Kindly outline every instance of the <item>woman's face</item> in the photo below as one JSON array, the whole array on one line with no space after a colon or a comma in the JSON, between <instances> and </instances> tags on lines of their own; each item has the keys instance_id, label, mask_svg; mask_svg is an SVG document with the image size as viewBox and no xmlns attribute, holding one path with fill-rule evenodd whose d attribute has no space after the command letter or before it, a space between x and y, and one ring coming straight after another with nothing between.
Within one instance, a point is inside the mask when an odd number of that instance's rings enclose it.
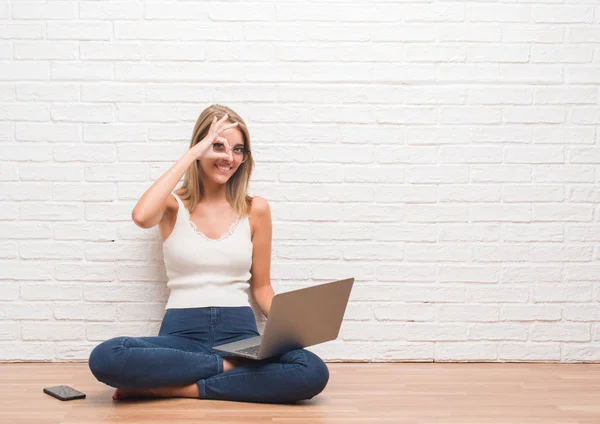
<instances>
[{"instance_id":1,"label":"woman's face","mask_svg":"<svg viewBox=\"0 0 600 424\"><path fill-rule=\"evenodd\" d=\"M209 146L205 154L200 161L200 167L205 177L212 178L216 183L225 184L236 171L242 163L243 158L240 152L244 146L244 142L242 134L240 130L236 128L230 128L220 133L220 137L225 138L228 142L229 146L225 145L218 140Z\"/></svg>"}]
</instances>

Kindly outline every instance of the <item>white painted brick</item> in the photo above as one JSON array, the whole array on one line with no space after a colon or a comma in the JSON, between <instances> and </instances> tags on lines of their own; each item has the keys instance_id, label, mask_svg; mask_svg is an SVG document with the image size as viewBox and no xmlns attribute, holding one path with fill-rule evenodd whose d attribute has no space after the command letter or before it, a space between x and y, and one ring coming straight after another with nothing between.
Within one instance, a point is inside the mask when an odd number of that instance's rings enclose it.
<instances>
[{"instance_id":1,"label":"white painted brick","mask_svg":"<svg viewBox=\"0 0 600 424\"><path fill-rule=\"evenodd\" d=\"M89 142L96 143L131 142L142 141L146 141L147 133L145 126L138 124L118 124L87 124L83 125L83 141L87 143Z\"/></svg>"},{"instance_id":2,"label":"white painted brick","mask_svg":"<svg viewBox=\"0 0 600 424\"><path fill-rule=\"evenodd\" d=\"M592 304L588 305L571 305L563 307L563 319L567 321L600 321L600 305Z\"/></svg>"},{"instance_id":3,"label":"white painted brick","mask_svg":"<svg viewBox=\"0 0 600 424\"><path fill-rule=\"evenodd\" d=\"M131 213L135 204L120 202L112 202L108 203L103 202L99 203L85 203L85 218L89 221L100 221L104 222L109 221L126 221L131 220Z\"/></svg>"},{"instance_id":4,"label":"white painted brick","mask_svg":"<svg viewBox=\"0 0 600 424\"><path fill-rule=\"evenodd\" d=\"M472 258L474 261L485 262L512 262L529 261L531 256L529 247L518 244L510 244L504 243L502 244L489 245L487 244L478 244L476 248L473 249Z\"/></svg>"},{"instance_id":5,"label":"white painted brick","mask_svg":"<svg viewBox=\"0 0 600 424\"><path fill-rule=\"evenodd\" d=\"M556 46L552 45L533 45L531 48L531 63L588 63L592 62L593 56L593 50L592 46L578 45Z\"/></svg>"},{"instance_id":6,"label":"white painted brick","mask_svg":"<svg viewBox=\"0 0 600 424\"><path fill-rule=\"evenodd\" d=\"M459 224L446 224L440 228L438 237L439 241L493 241L498 240L499 229L497 225L479 224L467 224L463 225Z\"/></svg>"},{"instance_id":7,"label":"white painted brick","mask_svg":"<svg viewBox=\"0 0 600 424\"><path fill-rule=\"evenodd\" d=\"M505 185L503 188L503 201L508 203L519 202L556 202L564 200L564 186L556 185L528 184L530 185Z\"/></svg>"},{"instance_id":8,"label":"white painted brick","mask_svg":"<svg viewBox=\"0 0 600 424\"><path fill-rule=\"evenodd\" d=\"M571 143L584 144L594 144L595 134L594 128L579 127L566 125L558 128L556 125L549 126L541 125L536 125L533 135L534 143L563 143L567 144Z\"/></svg>"},{"instance_id":9,"label":"white painted brick","mask_svg":"<svg viewBox=\"0 0 600 424\"><path fill-rule=\"evenodd\" d=\"M574 303L581 302L590 302L592 298L592 287L588 284L573 284L561 283L559 284L534 284L532 288L532 300L535 302L570 302Z\"/></svg>"},{"instance_id":10,"label":"white painted brick","mask_svg":"<svg viewBox=\"0 0 600 424\"><path fill-rule=\"evenodd\" d=\"M466 9L466 16L468 21L502 22L528 22L530 19L530 8L524 5L512 6L514 5L468 5Z\"/></svg>"},{"instance_id":11,"label":"white painted brick","mask_svg":"<svg viewBox=\"0 0 600 424\"><path fill-rule=\"evenodd\" d=\"M560 321L561 317L561 307L550 305L534 305L528 304L525 306L516 305L502 306L500 308L500 321Z\"/></svg>"},{"instance_id":12,"label":"white painted brick","mask_svg":"<svg viewBox=\"0 0 600 424\"><path fill-rule=\"evenodd\" d=\"M10 320L21 320L25 321L30 320L45 320L52 319L52 303L48 302L28 302L30 303L16 302L6 303L2 302L0 305L0 310L3 319Z\"/></svg>"},{"instance_id":13,"label":"white painted brick","mask_svg":"<svg viewBox=\"0 0 600 424\"><path fill-rule=\"evenodd\" d=\"M498 359L501 361L513 361L517 362L536 361L559 361L561 357L561 348L559 344L553 343L521 343L516 342L512 343L502 343L498 345Z\"/></svg>"},{"instance_id":14,"label":"white painted brick","mask_svg":"<svg viewBox=\"0 0 600 424\"><path fill-rule=\"evenodd\" d=\"M24 164L21 165L19 174L21 179L24 181L79 181L83 180L83 169L82 165L62 165Z\"/></svg>"},{"instance_id":15,"label":"white painted brick","mask_svg":"<svg viewBox=\"0 0 600 424\"><path fill-rule=\"evenodd\" d=\"M463 166L459 166L447 165L443 166L439 165L435 166L424 165L422 166L419 165L415 166L406 166L407 183L439 183L443 182L450 183L464 183L468 181L468 169Z\"/></svg>"},{"instance_id":16,"label":"white painted brick","mask_svg":"<svg viewBox=\"0 0 600 424\"><path fill-rule=\"evenodd\" d=\"M548 265L539 266L533 265L503 265L500 280L503 283L515 283L538 282L561 282L562 268L560 267L552 267Z\"/></svg>"},{"instance_id":17,"label":"white painted brick","mask_svg":"<svg viewBox=\"0 0 600 424\"><path fill-rule=\"evenodd\" d=\"M287 167L279 173L279 180L285 182L290 181L309 182L313 181L336 182L342 179L348 183L400 183L405 181L404 175L405 171L403 166L384 165L375 167L375 169L371 166L356 166L346 165L341 169L335 167L334 165L324 166L323 175L323 179L320 179L316 173L319 169L310 165L304 167L311 172L303 177L300 175L289 175L290 168L295 172L300 173L303 169L292 165ZM288 172L284 175L282 172Z\"/></svg>"},{"instance_id":18,"label":"white painted brick","mask_svg":"<svg viewBox=\"0 0 600 424\"><path fill-rule=\"evenodd\" d=\"M21 42L15 44L15 48L14 57L17 59L30 59L34 60L47 59L70 60L78 60L78 47L76 43L68 42L54 42L50 43L38 42Z\"/></svg>"},{"instance_id":19,"label":"white painted brick","mask_svg":"<svg viewBox=\"0 0 600 424\"><path fill-rule=\"evenodd\" d=\"M572 42L589 42L596 43L600 34L600 29L595 26L570 26L567 31L567 41Z\"/></svg>"},{"instance_id":20,"label":"white painted brick","mask_svg":"<svg viewBox=\"0 0 600 424\"><path fill-rule=\"evenodd\" d=\"M571 112L569 121L578 124L600 124L600 107L573 107Z\"/></svg>"},{"instance_id":21,"label":"white painted brick","mask_svg":"<svg viewBox=\"0 0 600 424\"><path fill-rule=\"evenodd\" d=\"M467 206L457 205L407 205L405 216L406 222L467 222L468 210Z\"/></svg>"},{"instance_id":22,"label":"white painted brick","mask_svg":"<svg viewBox=\"0 0 600 424\"><path fill-rule=\"evenodd\" d=\"M181 19L185 20L192 19L200 21L203 21L207 19L207 13L209 8L209 4L199 3L188 3L160 2L149 2L144 5L144 19L161 19L176 20ZM236 9L239 5L231 6Z\"/></svg>"},{"instance_id":23,"label":"white painted brick","mask_svg":"<svg viewBox=\"0 0 600 424\"><path fill-rule=\"evenodd\" d=\"M554 244L531 244L531 261L538 262L549 262L553 261L558 262L572 262L593 261L593 246L575 246L563 245L557 246Z\"/></svg>"},{"instance_id":24,"label":"white painted brick","mask_svg":"<svg viewBox=\"0 0 600 424\"><path fill-rule=\"evenodd\" d=\"M522 324L490 323L485 323L483 324L474 324L469 326L468 333L469 340L495 340L500 341L507 340L524 341L528 339L528 334L529 330L528 326Z\"/></svg>"},{"instance_id":25,"label":"white painted brick","mask_svg":"<svg viewBox=\"0 0 600 424\"><path fill-rule=\"evenodd\" d=\"M411 241L434 242L437 238L436 236L437 230L430 225L424 224L414 224L398 225L378 223L373 229L374 238L377 240L386 241Z\"/></svg>"},{"instance_id":26,"label":"white painted brick","mask_svg":"<svg viewBox=\"0 0 600 424\"><path fill-rule=\"evenodd\" d=\"M456 243L437 243L433 245L423 244L405 244L406 258L409 262L465 262L469 260L470 256L470 247L461 245Z\"/></svg>"},{"instance_id":27,"label":"white painted brick","mask_svg":"<svg viewBox=\"0 0 600 424\"><path fill-rule=\"evenodd\" d=\"M509 23L502 26L502 42L508 42L525 43L529 42L534 43L559 43L563 41L565 36L565 31L563 27L558 25L552 25L543 23L535 24L517 24Z\"/></svg>"},{"instance_id":28,"label":"white painted brick","mask_svg":"<svg viewBox=\"0 0 600 424\"><path fill-rule=\"evenodd\" d=\"M588 23L593 22L594 9L592 7L566 6L534 6L531 10L531 17L534 22L549 23Z\"/></svg>"},{"instance_id":29,"label":"white painted brick","mask_svg":"<svg viewBox=\"0 0 600 424\"><path fill-rule=\"evenodd\" d=\"M465 290L463 286L441 287L433 287L430 285L422 285L416 284L410 286L395 284L371 284L367 286L363 286L355 283L352 294L352 298L356 300L379 300L411 302L461 303L465 301Z\"/></svg>"},{"instance_id":30,"label":"white painted brick","mask_svg":"<svg viewBox=\"0 0 600 424\"><path fill-rule=\"evenodd\" d=\"M404 88L404 103L409 104L423 105L432 104L465 104L467 97L467 89L462 87L448 87L438 86L424 87L426 86L412 87L408 86ZM431 129L436 129L429 127L423 127L424 130ZM416 47L421 48L421 46Z\"/></svg>"},{"instance_id":31,"label":"white painted brick","mask_svg":"<svg viewBox=\"0 0 600 424\"><path fill-rule=\"evenodd\" d=\"M539 205L533 205L532 220L537 221L591 221L593 214L593 206L582 204L574 204L570 205L564 204L548 204L543 206Z\"/></svg>"},{"instance_id":32,"label":"white painted brick","mask_svg":"<svg viewBox=\"0 0 600 424\"><path fill-rule=\"evenodd\" d=\"M79 19L114 20L132 20L141 19L143 16L143 6L137 2L131 1L112 1L105 3L99 3L91 1L84 1L79 4Z\"/></svg>"},{"instance_id":33,"label":"white painted brick","mask_svg":"<svg viewBox=\"0 0 600 424\"><path fill-rule=\"evenodd\" d=\"M52 119L56 121L92 122L105 122L113 120L114 113L112 105L74 104L65 104L52 106Z\"/></svg>"},{"instance_id":34,"label":"white painted brick","mask_svg":"<svg viewBox=\"0 0 600 424\"><path fill-rule=\"evenodd\" d=\"M435 343L412 343L390 342L381 342L374 346L370 343L372 353L377 361L390 361L413 362L432 362L434 357L434 347Z\"/></svg>"},{"instance_id":35,"label":"white painted brick","mask_svg":"<svg viewBox=\"0 0 600 424\"><path fill-rule=\"evenodd\" d=\"M143 86L134 86L126 84L85 84L82 85L81 100L85 102L102 102L125 101L143 101L145 96Z\"/></svg>"},{"instance_id":36,"label":"white painted brick","mask_svg":"<svg viewBox=\"0 0 600 424\"><path fill-rule=\"evenodd\" d=\"M378 123L399 124L433 124L436 120L436 108L430 107L404 106L406 107L395 107L380 109L376 111L375 118Z\"/></svg>"},{"instance_id":37,"label":"white painted brick","mask_svg":"<svg viewBox=\"0 0 600 424\"><path fill-rule=\"evenodd\" d=\"M483 362L496 360L497 356L497 348L495 344L487 343L445 342L435 342L435 362Z\"/></svg>"},{"instance_id":38,"label":"white painted brick","mask_svg":"<svg viewBox=\"0 0 600 424\"><path fill-rule=\"evenodd\" d=\"M594 182L594 168L591 166L563 165L542 165L534 167L533 180L535 182L572 182L577 183Z\"/></svg>"},{"instance_id":39,"label":"white painted brick","mask_svg":"<svg viewBox=\"0 0 600 424\"><path fill-rule=\"evenodd\" d=\"M20 328L20 324L17 320L17 322L7 320L5 321L0 321L0 341L9 340L15 340L20 338L21 331ZM2 343L0 343L0 347L2 347Z\"/></svg>"},{"instance_id":40,"label":"white painted brick","mask_svg":"<svg viewBox=\"0 0 600 424\"><path fill-rule=\"evenodd\" d=\"M477 285L467 286L465 300L471 303L521 303L529 301L529 287L517 286L513 286L501 285L503 286L485 285Z\"/></svg>"},{"instance_id":41,"label":"white painted brick","mask_svg":"<svg viewBox=\"0 0 600 424\"><path fill-rule=\"evenodd\" d=\"M449 146L441 146L439 152L439 158L441 163L498 163L502 162L502 147L486 147Z\"/></svg>"},{"instance_id":42,"label":"white painted brick","mask_svg":"<svg viewBox=\"0 0 600 424\"><path fill-rule=\"evenodd\" d=\"M54 322L50 321L46 322L40 321L27 321L21 323L22 338L24 341L29 340L49 341L68 340L82 340L85 336L85 329L84 324L72 322Z\"/></svg>"},{"instance_id":43,"label":"white painted brick","mask_svg":"<svg viewBox=\"0 0 600 424\"><path fill-rule=\"evenodd\" d=\"M431 264L425 265L413 265L391 264L381 264L375 266L375 271L378 281L392 281L415 282L434 282L436 277L435 266Z\"/></svg>"},{"instance_id":44,"label":"white painted brick","mask_svg":"<svg viewBox=\"0 0 600 424\"><path fill-rule=\"evenodd\" d=\"M591 87L539 87L535 91L534 103L541 104L562 104L566 103L589 104L595 104L597 97L597 90ZM537 127L534 129L540 131L542 128ZM565 131L564 127L560 129ZM553 129L558 130L555 127Z\"/></svg>"},{"instance_id":45,"label":"white painted brick","mask_svg":"<svg viewBox=\"0 0 600 424\"><path fill-rule=\"evenodd\" d=\"M77 184L61 183L56 183L52 185L52 196L53 200L58 201L111 201L115 199L115 185L110 183L81 183Z\"/></svg>"},{"instance_id":46,"label":"white painted brick","mask_svg":"<svg viewBox=\"0 0 600 424\"><path fill-rule=\"evenodd\" d=\"M600 241L600 224L580 225L570 224L566 225L565 232L565 237L567 241L578 241L582 242L591 241Z\"/></svg>"},{"instance_id":47,"label":"white painted brick","mask_svg":"<svg viewBox=\"0 0 600 424\"><path fill-rule=\"evenodd\" d=\"M63 320L76 321L80 320L91 321L114 321L116 313L116 305L100 303L76 303L54 302L53 309L54 316L56 320Z\"/></svg>"},{"instance_id":48,"label":"white painted brick","mask_svg":"<svg viewBox=\"0 0 600 424\"><path fill-rule=\"evenodd\" d=\"M441 185L439 188L439 200L442 202L489 202L498 201L500 198L500 188L491 186L470 184L461 185L455 184L450 185Z\"/></svg>"},{"instance_id":49,"label":"white painted brick","mask_svg":"<svg viewBox=\"0 0 600 424\"><path fill-rule=\"evenodd\" d=\"M498 321L499 311L498 306L468 304L470 305L441 305L438 314L440 322L448 321L452 322L485 321Z\"/></svg>"},{"instance_id":50,"label":"white painted brick","mask_svg":"<svg viewBox=\"0 0 600 424\"><path fill-rule=\"evenodd\" d=\"M349 321L344 323L344 324L340 331L340 337L345 341L374 341L399 340L404 339L404 335L406 331L406 327L404 323L388 322L384 323L380 322L363 322Z\"/></svg>"},{"instance_id":51,"label":"white painted brick","mask_svg":"<svg viewBox=\"0 0 600 424\"><path fill-rule=\"evenodd\" d=\"M18 256L18 244L15 242L0 242L0 258L5 259L16 259Z\"/></svg>"},{"instance_id":52,"label":"white painted brick","mask_svg":"<svg viewBox=\"0 0 600 424\"><path fill-rule=\"evenodd\" d=\"M138 60L142 58L142 45L128 43L100 42L90 41L80 43L80 58L83 60Z\"/></svg>"},{"instance_id":53,"label":"white painted brick","mask_svg":"<svg viewBox=\"0 0 600 424\"><path fill-rule=\"evenodd\" d=\"M590 361L597 362L597 358L600 357L600 344L565 343L561 343L561 361L566 362L585 362Z\"/></svg>"},{"instance_id":54,"label":"white painted brick","mask_svg":"<svg viewBox=\"0 0 600 424\"><path fill-rule=\"evenodd\" d=\"M474 87L468 89L467 96L467 103L472 104L496 105L503 104L531 104L534 92L532 88L506 88L484 87ZM489 51L489 49L485 49L485 51ZM496 61L497 59L492 60Z\"/></svg>"},{"instance_id":55,"label":"white painted brick","mask_svg":"<svg viewBox=\"0 0 600 424\"><path fill-rule=\"evenodd\" d=\"M567 281L596 281L598 274L600 271L600 264L594 264L578 265L570 265L565 268L565 277Z\"/></svg>"},{"instance_id":56,"label":"white painted brick","mask_svg":"<svg viewBox=\"0 0 600 424\"><path fill-rule=\"evenodd\" d=\"M0 360L5 361L17 362L30 361L47 361L54 357L54 345L51 343L46 343L10 340L10 342L0 343Z\"/></svg>"},{"instance_id":57,"label":"white painted brick","mask_svg":"<svg viewBox=\"0 0 600 424\"><path fill-rule=\"evenodd\" d=\"M388 303L390 304L377 306L374 311L377 320L384 321L388 320L397 321L406 321L410 322L417 321L434 321L435 317L436 309L434 305L426 304L418 304L414 303L410 304L394 303Z\"/></svg>"},{"instance_id":58,"label":"white painted brick","mask_svg":"<svg viewBox=\"0 0 600 424\"><path fill-rule=\"evenodd\" d=\"M499 182L530 182L532 174L532 167L525 165L495 165L491 166L487 165L471 165L471 181L480 183Z\"/></svg>"},{"instance_id":59,"label":"white painted brick","mask_svg":"<svg viewBox=\"0 0 600 424\"><path fill-rule=\"evenodd\" d=\"M495 221L504 222L516 222L531 221L531 206L527 205L518 205L513 205L501 206L483 205L476 205L469 207L468 215L472 222L491 222Z\"/></svg>"},{"instance_id":60,"label":"white painted brick","mask_svg":"<svg viewBox=\"0 0 600 424\"><path fill-rule=\"evenodd\" d=\"M142 57L147 60L157 61L162 60L201 61L207 59L206 47L202 44L196 43L172 43L148 42L143 44L142 49ZM260 45L250 45L247 50L243 50L243 53L238 52L243 48L239 46L234 51L230 52L230 56L234 56L231 60L244 60L243 57L251 57L252 53L256 53L255 60L260 60L261 56L266 60L270 60L269 49L266 49ZM209 60L227 60L212 57ZM255 51L259 48L263 48L259 52Z\"/></svg>"},{"instance_id":61,"label":"white painted brick","mask_svg":"<svg viewBox=\"0 0 600 424\"><path fill-rule=\"evenodd\" d=\"M77 18L77 4L74 2L54 1L52 2L17 2L13 4L11 8L12 12L12 18L24 20L26 19L41 20L70 20Z\"/></svg>"},{"instance_id":62,"label":"white painted brick","mask_svg":"<svg viewBox=\"0 0 600 424\"><path fill-rule=\"evenodd\" d=\"M107 40L111 39L112 31L112 23L107 21L105 22L94 22L90 21L86 22L53 22L51 21L47 23L46 39L51 40Z\"/></svg>"},{"instance_id":63,"label":"white painted brick","mask_svg":"<svg viewBox=\"0 0 600 424\"><path fill-rule=\"evenodd\" d=\"M556 324L554 323L550 324L545 323L541 324L532 324L531 329L531 341L590 341L590 324Z\"/></svg>"},{"instance_id":64,"label":"white painted brick","mask_svg":"<svg viewBox=\"0 0 600 424\"><path fill-rule=\"evenodd\" d=\"M442 127L438 128L434 127L427 127L411 126L405 130L407 144L447 144L468 143L470 132L468 127Z\"/></svg>"},{"instance_id":65,"label":"white painted brick","mask_svg":"<svg viewBox=\"0 0 600 424\"><path fill-rule=\"evenodd\" d=\"M71 342L68 341L64 342L54 342L55 348L54 360L57 362L87 362L91 352L97 343L91 342Z\"/></svg>"},{"instance_id":66,"label":"white painted brick","mask_svg":"<svg viewBox=\"0 0 600 424\"><path fill-rule=\"evenodd\" d=\"M565 110L560 108L550 107L536 107L514 106L503 109L503 120L507 123L529 123L533 124L544 123L560 123L565 121Z\"/></svg>"},{"instance_id":67,"label":"white painted brick","mask_svg":"<svg viewBox=\"0 0 600 424\"><path fill-rule=\"evenodd\" d=\"M600 148L591 148L587 147L583 148L566 148L567 153L568 161L572 163L579 163L600 164Z\"/></svg>"},{"instance_id":68,"label":"white painted brick","mask_svg":"<svg viewBox=\"0 0 600 424\"><path fill-rule=\"evenodd\" d=\"M467 340L467 326L463 324L435 324L407 323L404 327L405 339L408 341L441 341L458 341Z\"/></svg>"},{"instance_id":69,"label":"white painted brick","mask_svg":"<svg viewBox=\"0 0 600 424\"><path fill-rule=\"evenodd\" d=\"M20 298L23 300L40 300L51 301L49 300L78 301L81 299L81 283L60 283L53 281L38 281L32 282L24 281L20 283Z\"/></svg>"},{"instance_id":70,"label":"white painted brick","mask_svg":"<svg viewBox=\"0 0 600 424\"><path fill-rule=\"evenodd\" d=\"M28 259L53 259L60 260L83 259L83 249L81 245L70 243L44 242L39 241L21 241L19 245L19 253L21 258Z\"/></svg>"},{"instance_id":71,"label":"white painted brick","mask_svg":"<svg viewBox=\"0 0 600 424\"><path fill-rule=\"evenodd\" d=\"M565 161L564 150L562 147L549 147L507 147L506 150L505 162L508 163L562 163Z\"/></svg>"},{"instance_id":72,"label":"white painted brick","mask_svg":"<svg viewBox=\"0 0 600 424\"><path fill-rule=\"evenodd\" d=\"M0 194L3 199L12 201L29 200L47 200L51 198L50 184L46 183L38 183L20 182L18 183L0 183Z\"/></svg>"},{"instance_id":73,"label":"white painted brick","mask_svg":"<svg viewBox=\"0 0 600 424\"><path fill-rule=\"evenodd\" d=\"M79 93L80 89L78 84L61 83L43 84L33 82L29 83L21 83L16 85L16 99L20 101L63 101L61 102L75 101L79 100Z\"/></svg>"},{"instance_id":74,"label":"white painted brick","mask_svg":"<svg viewBox=\"0 0 600 424\"><path fill-rule=\"evenodd\" d=\"M116 158L115 146L72 145L56 145L53 149L53 159L57 162L108 162L114 162Z\"/></svg>"},{"instance_id":75,"label":"white painted brick","mask_svg":"<svg viewBox=\"0 0 600 424\"><path fill-rule=\"evenodd\" d=\"M501 40L502 28L500 25L469 23L462 23L458 24L438 24L438 40L442 42L455 42L459 41L476 42L486 42L493 41L497 42Z\"/></svg>"},{"instance_id":76,"label":"white painted brick","mask_svg":"<svg viewBox=\"0 0 600 424\"><path fill-rule=\"evenodd\" d=\"M493 283L498 281L499 269L498 267L488 265L484 266L479 266L475 265L471 266L447 264L440 264L438 267L438 281L455 283L459 282L466 283Z\"/></svg>"},{"instance_id":77,"label":"white painted brick","mask_svg":"<svg viewBox=\"0 0 600 424\"><path fill-rule=\"evenodd\" d=\"M89 322L85 324L85 338L89 341L95 341L99 343L115 337L122 337L125 335L133 337L142 337L151 334L157 334L160 326L155 322L130 322L124 323L112 322L108 323L104 322Z\"/></svg>"}]
</instances>

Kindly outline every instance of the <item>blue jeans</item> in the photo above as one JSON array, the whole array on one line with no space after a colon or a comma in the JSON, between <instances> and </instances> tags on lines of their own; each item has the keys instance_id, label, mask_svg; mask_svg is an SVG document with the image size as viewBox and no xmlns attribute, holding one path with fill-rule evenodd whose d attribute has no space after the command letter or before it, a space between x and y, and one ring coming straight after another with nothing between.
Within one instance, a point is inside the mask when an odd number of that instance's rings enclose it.
<instances>
[{"instance_id":1,"label":"blue jeans","mask_svg":"<svg viewBox=\"0 0 600 424\"><path fill-rule=\"evenodd\" d=\"M254 314L250 306L237 307L214 307L167 309L164 314L158 336L146 337L116 337L105 341L95 347L90 354L89 367L96 379L112 387L135 390L153 389L161 387L197 384L200 398L238 401L272 403L285 403L312 398L324 389L329 379L329 370L321 358L306 349L296 349L281 355L242 365L223 373L223 358L232 355L214 350L213 346L241 340L259 335Z\"/></svg>"}]
</instances>

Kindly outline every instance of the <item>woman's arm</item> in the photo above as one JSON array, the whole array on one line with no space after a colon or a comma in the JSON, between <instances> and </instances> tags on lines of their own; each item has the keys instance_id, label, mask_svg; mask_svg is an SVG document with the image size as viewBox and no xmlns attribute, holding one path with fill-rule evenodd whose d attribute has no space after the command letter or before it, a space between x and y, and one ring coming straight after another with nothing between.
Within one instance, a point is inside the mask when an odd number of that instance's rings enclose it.
<instances>
[{"instance_id":1,"label":"woman's arm","mask_svg":"<svg viewBox=\"0 0 600 424\"><path fill-rule=\"evenodd\" d=\"M166 205L166 200L191 164L196 160L195 153L189 149L171 168L150 186L137 202L132 212L132 218L136 225L142 228L150 228L158 224L165 213Z\"/></svg>"},{"instance_id":2,"label":"woman's arm","mask_svg":"<svg viewBox=\"0 0 600 424\"><path fill-rule=\"evenodd\" d=\"M254 226L254 231L252 239L253 248L251 272L252 276L251 281L251 289L253 296L266 318L269 312L272 300L275 294L270 281L272 228L270 209L268 202L264 198L257 196L253 196L251 213Z\"/></svg>"}]
</instances>

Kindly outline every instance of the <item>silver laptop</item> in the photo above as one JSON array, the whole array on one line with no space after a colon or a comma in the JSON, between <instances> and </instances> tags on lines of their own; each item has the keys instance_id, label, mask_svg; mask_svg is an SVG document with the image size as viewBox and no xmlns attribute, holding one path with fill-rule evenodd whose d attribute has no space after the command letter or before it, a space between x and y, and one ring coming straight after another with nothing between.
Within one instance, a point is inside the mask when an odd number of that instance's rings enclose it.
<instances>
[{"instance_id":1,"label":"silver laptop","mask_svg":"<svg viewBox=\"0 0 600 424\"><path fill-rule=\"evenodd\" d=\"M346 279L282 293L276 294L273 298L265 328L262 335L245 339L239 341L212 347L216 350L229 353L233 355L259 360L282 354L288 351L313 345L337 339L351 290L354 282L354 278Z\"/></svg>"}]
</instances>

